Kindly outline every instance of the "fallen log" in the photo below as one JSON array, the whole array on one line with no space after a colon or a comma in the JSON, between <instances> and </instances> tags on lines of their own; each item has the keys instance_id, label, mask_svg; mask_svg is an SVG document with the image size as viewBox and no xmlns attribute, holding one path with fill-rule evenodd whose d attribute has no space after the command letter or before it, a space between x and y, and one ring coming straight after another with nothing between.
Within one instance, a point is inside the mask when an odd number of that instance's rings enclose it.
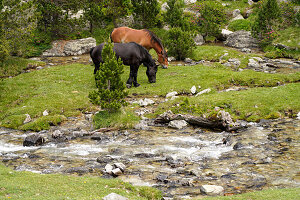
<instances>
[{"instance_id":1,"label":"fallen log","mask_svg":"<svg viewBox=\"0 0 300 200\"><path fill-rule=\"evenodd\" d=\"M233 121L229 113L224 111L225 110L220 110L215 117L211 118L200 117L196 116L180 114L173 114L170 110L160 115L155 119L154 123L169 123L170 121L177 120L184 120L190 124L191 125L202 127L204 128L217 129L228 131L235 131L239 129L245 127L241 124Z\"/></svg>"}]
</instances>

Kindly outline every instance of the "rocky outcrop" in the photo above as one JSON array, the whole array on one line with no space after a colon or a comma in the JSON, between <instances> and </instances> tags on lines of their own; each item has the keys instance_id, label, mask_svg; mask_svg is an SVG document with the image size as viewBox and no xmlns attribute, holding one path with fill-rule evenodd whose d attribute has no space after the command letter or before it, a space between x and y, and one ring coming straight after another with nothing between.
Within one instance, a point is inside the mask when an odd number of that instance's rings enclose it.
<instances>
[{"instance_id":1,"label":"rocky outcrop","mask_svg":"<svg viewBox=\"0 0 300 200\"><path fill-rule=\"evenodd\" d=\"M47 57L51 57L68 56L81 55L89 52L91 48L96 46L96 41L94 38L90 37L89 38L85 38L76 40L64 41L66 40L57 40L52 42L52 48L43 52L42 56Z\"/></svg>"},{"instance_id":2,"label":"rocky outcrop","mask_svg":"<svg viewBox=\"0 0 300 200\"><path fill-rule=\"evenodd\" d=\"M228 35L227 40L223 43L227 46L233 47L236 48L258 48L258 41L254 38L252 37L250 32L248 31L240 30L242 31L238 31L231 33L232 34Z\"/></svg>"}]
</instances>

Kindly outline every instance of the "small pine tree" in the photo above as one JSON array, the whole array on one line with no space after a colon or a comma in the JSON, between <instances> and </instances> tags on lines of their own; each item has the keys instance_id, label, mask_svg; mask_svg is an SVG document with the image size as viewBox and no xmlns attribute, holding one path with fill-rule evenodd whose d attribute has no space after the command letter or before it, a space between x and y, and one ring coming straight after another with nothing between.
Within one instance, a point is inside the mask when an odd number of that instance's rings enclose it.
<instances>
[{"instance_id":1,"label":"small pine tree","mask_svg":"<svg viewBox=\"0 0 300 200\"><path fill-rule=\"evenodd\" d=\"M183 0L168 0L167 2L168 8L167 6L166 12L164 15L164 20L172 27L181 27L181 26L183 22L183 14L184 4Z\"/></svg>"},{"instance_id":2,"label":"small pine tree","mask_svg":"<svg viewBox=\"0 0 300 200\"><path fill-rule=\"evenodd\" d=\"M280 10L278 5L277 0L265 0L267 1L263 1L261 6L260 6L258 10L257 17L253 25L252 30L253 35L260 40L264 40L263 39L268 36L266 34L277 29L279 24L280 24L281 16Z\"/></svg>"},{"instance_id":3,"label":"small pine tree","mask_svg":"<svg viewBox=\"0 0 300 200\"><path fill-rule=\"evenodd\" d=\"M124 71L123 70L124 66L120 58L117 60L113 49L113 45L111 42L107 42L104 46L102 50L102 58L104 62L100 63L100 67L95 76L96 82L97 88L98 86L98 91L94 91L89 94L89 97L92 103L102 106L100 107L110 112L115 112L119 110L123 106L128 105L124 99L127 95L129 93L125 91L125 86L121 79L121 75Z\"/></svg>"}]
</instances>

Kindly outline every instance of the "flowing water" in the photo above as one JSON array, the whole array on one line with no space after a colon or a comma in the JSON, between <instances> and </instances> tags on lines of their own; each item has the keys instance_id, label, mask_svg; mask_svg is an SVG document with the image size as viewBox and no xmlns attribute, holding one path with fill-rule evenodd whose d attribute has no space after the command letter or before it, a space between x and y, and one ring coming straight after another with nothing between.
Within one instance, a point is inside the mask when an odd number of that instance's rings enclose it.
<instances>
[{"instance_id":1,"label":"flowing water","mask_svg":"<svg viewBox=\"0 0 300 200\"><path fill-rule=\"evenodd\" d=\"M75 173L81 175L87 174L107 178L114 178L104 172L105 165L120 162L126 164L126 170L119 178L135 185L139 185L156 187L164 192L164 196L179 199L195 197L200 197L200 186L206 184L223 186L226 194L233 194L273 187L300 187L299 154L300 150L299 139L300 134L299 121L290 119L271 121L257 124L253 123L248 128L237 133L221 132L215 132L195 127L189 127L182 130L171 129L165 126L150 126L150 130L138 130L134 129L125 131L92 132L88 130L90 127L87 120L80 118L72 118L71 122L61 125L61 131L67 130L65 139L60 141L50 139L53 131L59 127L53 127L48 131L43 131L39 133L48 140L43 146L23 147L24 138L32 133L0 128L0 158L5 165L17 170L41 173ZM86 136L74 137L74 133L78 132L85 129ZM75 127L81 124L80 130Z\"/></svg>"}]
</instances>

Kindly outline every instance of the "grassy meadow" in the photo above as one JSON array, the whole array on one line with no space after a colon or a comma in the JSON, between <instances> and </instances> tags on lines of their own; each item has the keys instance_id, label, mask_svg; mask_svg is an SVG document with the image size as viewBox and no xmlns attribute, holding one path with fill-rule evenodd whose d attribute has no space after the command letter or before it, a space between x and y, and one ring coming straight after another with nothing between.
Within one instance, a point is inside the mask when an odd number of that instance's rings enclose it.
<instances>
[{"instance_id":1,"label":"grassy meadow","mask_svg":"<svg viewBox=\"0 0 300 200\"><path fill-rule=\"evenodd\" d=\"M216 106L221 107L233 114L238 118L253 121L263 118L270 118L283 117L286 110L291 110L295 113L299 112L300 106L298 102L300 87L300 73L286 74L272 74L257 72L251 70L235 71L218 63L208 66L204 65L186 66L170 66L169 69L159 69L157 73L157 83L150 84L145 73L146 68L141 65L138 75L138 81L142 86L129 89L129 96L136 95L141 98L145 97L149 97L157 95L163 97L169 92L174 91L183 94L183 98L187 97L190 92L190 88L195 84L199 91L210 88L212 93L201 96L189 98L190 106L194 108L188 111L196 114L209 112ZM15 77L3 79L0 83L0 126L25 130L37 130L48 129L51 125L55 125L71 116L76 116L85 112L100 110L97 106L92 105L89 101L88 96L89 92L96 90L93 73L93 68L91 65L75 64L70 65L58 66L21 74ZM133 126L129 121L137 122L139 117L133 117L132 107L128 106L119 114L123 116L114 117L118 123L110 122L104 122L101 126L116 126L125 128ZM243 87L249 89L244 91L219 92L218 91L233 87ZM129 74L129 67L125 67L125 71L121 78L126 82ZM168 103L160 105L159 113L171 106L169 101ZM29 114L33 121L24 125L23 122L26 118L25 114ZM174 110L186 112L186 104L185 106L177 108ZM50 115L47 116L41 115L46 109ZM182 98L170 103L177 104L182 100ZM221 50L217 47L215 53Z\"/></svg>"}]
</instances>

